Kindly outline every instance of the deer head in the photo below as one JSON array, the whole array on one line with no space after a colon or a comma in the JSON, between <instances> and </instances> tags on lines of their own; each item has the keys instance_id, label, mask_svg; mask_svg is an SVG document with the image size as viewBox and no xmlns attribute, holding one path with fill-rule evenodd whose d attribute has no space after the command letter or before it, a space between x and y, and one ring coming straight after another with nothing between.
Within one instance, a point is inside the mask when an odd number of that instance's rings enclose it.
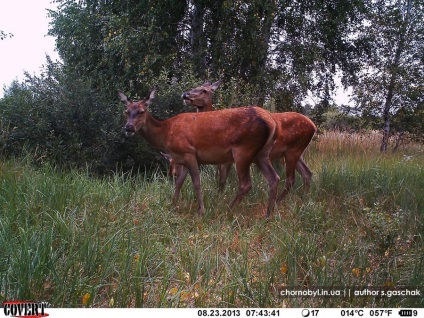
<instances>
[{"instance_id":1,"label":"deer head","mask_svg":"<svg viewBox=\"0 0 424 318\"><path fill-rule=\"evenodd\" d=\"M212 96L214 91L218 88L221 83L220 80L212 84L210 82L206 82L202 85L198 87L192 89L183 93L182 97L185 103L196 107L199 112L206 111L212 111Z\"/></svg>"},{"instance_id":2,"label":"deer head","mask_svg":"<svg viewBox=\"0 0 424 318\"><path fill-rule=\"evenodd\" d=\"M120 99L126 107L124 113L126 117L126 123L124 127L127 136L131 136L135 134L139 129L145 125L146 121L146 117L148 112L148 108L152 101L155 97L155 90L152 90L149 96L145 98L141 101L137 101L133 102L125 95L121 92L118 92Z\"/></svg>"}]
</instances>

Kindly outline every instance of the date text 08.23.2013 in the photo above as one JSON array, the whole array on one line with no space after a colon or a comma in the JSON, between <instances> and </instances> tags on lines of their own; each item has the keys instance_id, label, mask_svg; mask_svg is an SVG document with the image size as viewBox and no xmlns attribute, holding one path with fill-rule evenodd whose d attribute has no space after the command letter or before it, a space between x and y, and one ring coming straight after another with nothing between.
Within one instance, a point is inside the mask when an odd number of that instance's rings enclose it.
<instances>
[{"instance_id":1,"label":"date text 08.23.2013","mask_svg":"<svg viewBox=\"0 0 424 318\"><path fill-rule=\"evenodd\" d=\"M242 310L238 309L202 309L198 310L198 317L280 317L280 311L277 309L246 309Z\"/></svg>"}]
</instances>

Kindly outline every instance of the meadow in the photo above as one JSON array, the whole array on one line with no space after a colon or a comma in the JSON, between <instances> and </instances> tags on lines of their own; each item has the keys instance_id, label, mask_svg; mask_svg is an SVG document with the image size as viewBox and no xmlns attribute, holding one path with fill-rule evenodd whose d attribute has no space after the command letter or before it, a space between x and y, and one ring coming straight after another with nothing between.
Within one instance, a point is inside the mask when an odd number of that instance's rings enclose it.
<instances>
[{"instance_id":1,"label":"meadow","mask_svg":"<svg viewBox=\"0 0 424 318\"><path fill-rule=\"evenodd\" d=\"M280 291L286 288L391 288L424 286L424 145L411 143L400 146L397 152L384 154L379 153L380 135L375 133L352 134L329 132L316 136L305 154L305 159L314 174L309 192L303 190L299 174L293 191L278 206L269 220L264 219L267 194L265 181L253 167L254 186L241 204L229 211L228 205L236 191L234 171L224 193L218 194L214 167L203 167L201 176L206 212L203 218L196 217L197 206L190 179L185 182L177 208L170 205L174 185L161 170L148 177L142 172L132 176L118 172L106 178L97 178L84 171L64 171L48 165L34 168L25 159L0 161L0 300L21 300L48 301L54 307L374 307L424 307L424 297L385 297L363 296L315 298L311 297L289 298L280 296ZM283 167L279 166L280 191L284 180Z\"/></svg>"}]
</instances>

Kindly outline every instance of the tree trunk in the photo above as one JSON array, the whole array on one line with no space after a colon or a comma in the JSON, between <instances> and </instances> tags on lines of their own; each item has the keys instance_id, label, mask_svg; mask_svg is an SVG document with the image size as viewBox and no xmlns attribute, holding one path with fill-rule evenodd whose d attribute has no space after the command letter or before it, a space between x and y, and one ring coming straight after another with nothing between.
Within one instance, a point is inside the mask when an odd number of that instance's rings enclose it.
<instances>
[{"instance_id":1,"label":"tree trunk","mask_svg":"<svg viewBox=\"0 0 424 318\"><path fill-rule=\"evenodd\" d=\"M383 137L380 149L381 152L385 152L387 151L390 134L390 115L391 103L393 96L393 91L395 83L396 72L394 71L392 74L391 80L388 89L388 93L386 99L384 108L383 113L384 126L383 129Z\"/></svg>"},{"instance_id":2,"label":"tree trunk","mask_svg":"<svg viewBox=\"0 0 424 318\"><path fill-rule=\"evenodd\" d=\"M205 57L204 38L203 34L204 28L203 29L204 21L204 4L194 1L192 14L191 25L190 39L191 51L192 59L195 71L199 77L204 77L205 73Z\"/></svg>"},{"instance_id":3,"label":"tree trunk","mask_svg":"<svg viewBox=\"0 0 424 318\"><path fill-rule=\"evenodd\" d=\"M268 51L270 43L271 33L272 24L275 17L274 12L268 12L266 11L264 15L264 24L262 32L262 36L265 47L263 50L263 55L261 58L259 65L259 69L264 73L266 72L266 65L268 58L269 53ZM267 84L262 80L260 83L260 90L259 94L260 94L258 105L263 106L265 102L266 88ZM265 78L262 75L261 78Z\"/></svg>"},{"instance_id":4,"label":"tree trunk","mask_svg":"<svg viewBox=\"0 0 424 318\"><path fill-rule=\"evenodd\" d=\"M407 9L405 17L400 32L398 45L395 54L394 60L391 66L391 76L389 85L387 90L387 94L383 112L383 119L384 123L382 143L381 142L380 152L385 152L387 151L390 134L390 113L397 77L401 54L403 52L404 48L405 37L409 20L412 3L412 0L408 0Z\"/></svg>"}]
</instances>

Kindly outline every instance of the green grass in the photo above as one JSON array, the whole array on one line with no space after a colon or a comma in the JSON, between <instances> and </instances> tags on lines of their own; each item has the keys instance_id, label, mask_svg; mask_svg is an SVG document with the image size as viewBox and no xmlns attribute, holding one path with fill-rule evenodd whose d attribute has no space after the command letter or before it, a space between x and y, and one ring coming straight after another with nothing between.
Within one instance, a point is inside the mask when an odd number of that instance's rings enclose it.
<instances>
[{"instance_id":1,"label":"green grass","mask_svg":"<svg viewBox=\"0 0 424 318\"><path fill-rule=\"evenodd\" d=\"M48 301L55 307L192 307L310 307L314 306L373 307L423 307L423 298L400 297L384 298L362 297L340 298L280 298L278 291L288 287L420 286L424 285L424 248L423 244L424 216L424 156L420 145L403 148L396 154L380 155L377 148L369 146L369 139L346 140L339 136L325 136L313 141L305 157L314 174L310 192L303 192L299 176L293 190L268 221L263 218L267 197L266 185L262 177L254 170L254 187L241 204L231 211L227 208L237 188L233 173L224 194L218 194L213 167L205 167L202 171L202 186L207 215L200 219L196 215L197 206L190 179L185 182L178 207L171 206L172 184L159 172L147 180L141 173L135 179L119 173L104 179L96 179L81 171L63 172L48 166L36 169L22 161L0 162L0 301L19 299Z\"/></svg>"}]
</instances>

